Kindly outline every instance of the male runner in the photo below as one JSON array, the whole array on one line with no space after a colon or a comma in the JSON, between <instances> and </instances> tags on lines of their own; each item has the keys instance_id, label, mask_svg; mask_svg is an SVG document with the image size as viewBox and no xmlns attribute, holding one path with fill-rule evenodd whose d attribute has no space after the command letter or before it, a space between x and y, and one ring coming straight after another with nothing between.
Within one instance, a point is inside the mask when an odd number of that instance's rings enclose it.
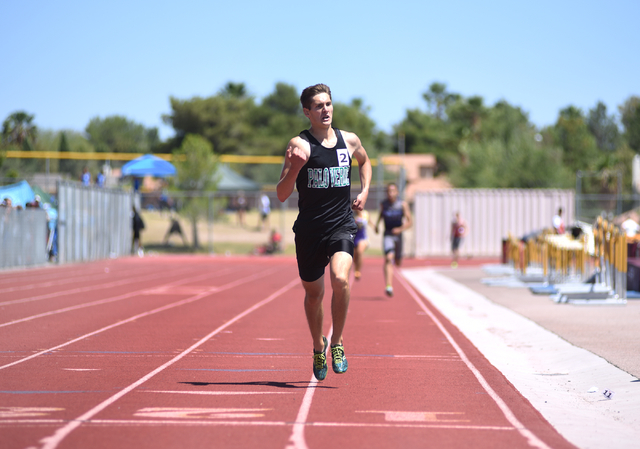
<instances>
[{"instance_id":1,"label":"male runner","mask_svg":"<svg viewBox=\"0 0 640 449\"><path fill-rule=\"evenodd\" d=\"M387 198L380 204L380 214L375 225L375 232L378 233L380 221L384 219L384 223L385 227L383 241L383 250L385 255L384 270L384 275L386 287L385 292L389 297L393 296L393 291L392 280L393 274L392 261L397 266L401 265L403 254L403 247L402 232L412 226L412 218L409 206L406 202L398 198L398 187L394 182L387 185Z\"/></svg>"},{"instance_id":2,"label":"male runner","mask_svg":"<svg viewBox=\"0 0 640 449\"><path fill-rule=\"evenodd\" d=\"M300 98L304 113L311 127L290 140L285 155L285 159L277 190L278 200L285 201L292 193L295 185L299 194L299 213L294 226L297 262L300 276L305 292L304 307L314 346L313 371L315 378L323 381L327 372L326 353L328 344L326 337L322 334L324 313L323 306L325 266L329 265L332 294L331 308L333 328L331 339L332 367L335 373L345 373L348 367L343 345L343 335L350 295L348 279L353 257L356 226L351 209L363 211L368 195L372 171L370 160L357 135L332 127L333 106L330 88L322 83L304 89ZM357 159L362 190L352 203L350 190L352 157Z\"/></svg>"}]
</instances>

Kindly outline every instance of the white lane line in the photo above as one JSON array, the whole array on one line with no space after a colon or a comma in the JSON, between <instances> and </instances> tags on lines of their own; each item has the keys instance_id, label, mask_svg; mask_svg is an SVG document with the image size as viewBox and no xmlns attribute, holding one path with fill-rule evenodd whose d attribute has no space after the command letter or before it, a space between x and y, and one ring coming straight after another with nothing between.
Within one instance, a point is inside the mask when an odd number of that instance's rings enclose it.
<instances>
[{"instance_id":1,"label":"white lane line","mask_svg":"<svg viewBox=\"0 0 640 449\"><path fill-rule=\"evenodd\" d=\"M396 271L395 275L419 306L434 322L453 347L484 389L494 401L500 409L509 423L511 423L516 429L527 441L530 446L540 449L551 449L531 431L524 426L516 417L509 407L491 387L486 380L449 333L438 318L429 310L419 296L400 273Z\"/></svg>"},{"instance_id":2,"label":"white lane line","mask_svg":"<svg viewBox=\"0 0 640 449\"><path fill-rule=\"evenodd\" d=\"M318 382L312 373L312 376L304 396L289 439L289 443L286 447L286 449L308 449L304 435L304 429L307 424L307 420L312 401Z\"/></svg>"},{"instance_id":3,"label":"white lane line","mask_svg":"<svg viewBox=\"0 0 640 449\"><path fill-rule=\"evenodd\" d=\"M304 396L289 439L289 443L286 447L286 449L308 449L304 435L304 430L307 424L307 420L314 394L318 384L318 382L313 374L312 375L310 381ZM332 335L333 331L333 327L332 325L327 335Z\"/></svg>"},{"instance_id":4,"label":"white lane line","mask_svg":"<svg viewBox=\"0 0 640 449\"><path fill-rule=\"evenodd\" d=\"M89 369L71 368L63 368L63 370L70 371L80 372L93 371L101 371L101 369Z\"/></svg>"},{"instance_id":5,"label":"white lane line","mask_svg":"<svg viewBox=\"0 0 640 449\"><path fill-rule=\"evenodd\" d=\"M20 284L19 286L13 287L1 288L0 293L28 290L72 283L76 283L80 281L85 282L96 279L102 279L108 276L121 276L123 272L111 272L103 270L94 274L88 273L75 277L66 277L62 279L57 278L51 281L46 281L38 280L41 282L33 282L33 278L29 279L29 283ZM133 274L126 272L129 276L134 277L156 272L157 270L144 269L141 273Z\"/></svg>"},{"instance_id":6,"label":"white lane line","mask_svg":"<svg viewBox=\"0 0 640 449\"><path fill-rule=\"evenodd\" d=\"M56 350L95 335L147 316L187 304L202 299L212 293L205 292L186 299L157 308L150 311L139 314L89 333L67 342L38 352L24 358L8 364L0 366L0 370L7 368L32 359L39 356ZM220 287L216 291L216 293L236 286L241 283L245 283L254 279L265 276L276 270L276 268L269 270L246 277Z\"/></svg>"},{"instance_id":7,"label":"white lane line","mask_svg":"<svg viewBox=\"0 0 640 449\"><path fill-rule=\"evenodd\" d=\"M128 279L90 286L55 292L14 300L7 301L0 303L0 306L3 306L15 304L19 304L62 296L91 291L135 283L166 277L166 273L146 276L147 277L133 277ZM189 272L190 270L180 270L180 272ZM173 276L176 273L172 273Z\"/></svg>"},{"instance_id":8,"label":"white lane line","mask_svg":"<svg viewBox=\"0 0 640 449\"><path fill-rule=\"evenodd\" d=\"M155 291L158 287L154 287L150 288L146 288L127 293L113 297L94 301L51 311L38 314L4 323L0 323L0 328L36 319L89 307L111 303L139 295L146 294L151 291ZM189 278L182 279L166 284L161 287L170 287L211 277L211 273L206 273ZM206 293L212 293L218 290L215 286L206 291ZM225 272L229 270L221 270Z\"/></svg>"},{"instance_id":9,"label":"white lane line","mask_svg":"<svg viewBox=\"0 0 640 449\"><path fill-rule=\"evenodd\" d=\"M63 439L79 426L122 397L169 367L205 343L210 339L220 332L246 316L277 298L298 284L299 281L297 277L280 289L273 293L263 300L255 304L216 329L187 349L172 359L96 406L58 430L52 435L41 440L43 444L43 449L55 449ZM231 284L246 283L247 278L235 282Z\"/></svg>"}]
</instances>

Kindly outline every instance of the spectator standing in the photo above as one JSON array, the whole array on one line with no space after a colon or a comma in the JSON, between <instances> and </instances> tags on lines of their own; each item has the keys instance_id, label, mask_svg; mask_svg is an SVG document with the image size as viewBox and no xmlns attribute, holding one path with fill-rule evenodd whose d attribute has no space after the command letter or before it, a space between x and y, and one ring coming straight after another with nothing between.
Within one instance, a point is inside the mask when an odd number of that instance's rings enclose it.
<instances>
[{"instance_id":1,"label":"spectator standing","mask_svg":"<svg viewBox=\"0 0 640 449\"><path fill-rule=\"evenodd\" d=\"M90 186L91 184L91 175L87 167L84 167L83 170L81 177L81 181L84 186Z\"/></svg>"},{"instance_id":2,"label":"spectator standing","mask_svg":"<svg viewBox=\"0 0 640 449\"><path fill-rule=\"evenodd\" d=\"M562 217L563 212L563 208L561 206L558 210L557 214L553 217L552 222L552 226L556 234L560 234L560 235L565 233L565 226L564 221Z\"/></svg>"},{"instance_id":3,"label":"spectator standing","mask_svg":"<svg viewBox=\"0 0 640 449\"><path fill-rule=\"evenodd\" d=\"M132 224L133 232L132 247L134 254L136 254L140 257L144 257L144 252L141 240L141 232L145 227L144 222L134 205L133 209Z\"/></svg>"},{"instance_id":4,"label":"spectator standing","mask_svg":"<svg viewBox=\"0 0 640 449\"><path fill-rule=\"evenodd\" d=\"M244 227L245 221L245 215L247 208L247 201L244 192L240 191L238 196L236 200L237 213L237 217L239 226Z\"/></svg>"},{"instance_id":5,"label":"spectator standing","mask_svg":"<svg viewBox=\"0 0 640 449\"><path fill-rule=\"evenodd\" d=\"M458 264L459 248L465 235L467 230L467 226L460 216L459 212L456 212L454 219L451 224L451 241L452 259L453 259L451 264L452 268L457 268Z\"/></svg>"},{"instance_id":6,"label":"spectator standing","mask_svg":"<svg viewBox=\"0 0 640 449\"><path fill-rule=\"evenodd\" d=\"M263 192L260 199L260 207L261 221L259 227L262 231L263 230L270 227L270 214L271 210L270 205L270 200L268 196Z\"/></svg>"}]
</instances>

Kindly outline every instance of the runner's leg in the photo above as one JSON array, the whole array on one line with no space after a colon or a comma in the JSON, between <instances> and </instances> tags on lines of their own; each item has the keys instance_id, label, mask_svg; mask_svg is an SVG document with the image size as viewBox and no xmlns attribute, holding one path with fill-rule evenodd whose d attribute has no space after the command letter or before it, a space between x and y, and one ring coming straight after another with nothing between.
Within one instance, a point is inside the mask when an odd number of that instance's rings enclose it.
<instances>
[{"instance_id":1,"label":"runner's leg","mask_svg":"<svg viewBox=\"0 0 640 449\"><path fill-rule=\"evenodd\" d=\"M324 285L324 275L317 280L312 282L301 281L305 291L305 297L304 304L306 316L313 341L314 349L319 352L323 350L324 346L322 336L322 332L324 313L323 307Z\"/></svg>"},{"instance_id":2,"label":"runner's leg","mask_svg":"<svg viewBox=\"0 0 640 449\"><path fill-rule=\"evenodd\" d=\"M349 253L340 251L331 256L330 267L331 283L333 292L332 297L332 315L333 333L331 337L331 345L342 344L342 334L345 326L350 296L350 289L348 279L353 259Z\"/></svg>"}]
</instances>

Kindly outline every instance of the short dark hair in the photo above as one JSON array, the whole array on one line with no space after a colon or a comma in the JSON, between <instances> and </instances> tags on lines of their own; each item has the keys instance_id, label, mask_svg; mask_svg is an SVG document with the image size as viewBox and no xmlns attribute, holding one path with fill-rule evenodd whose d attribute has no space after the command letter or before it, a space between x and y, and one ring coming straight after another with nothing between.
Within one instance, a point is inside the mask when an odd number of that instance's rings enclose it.
<instances>
[{"instance_id":1,"label":"short dark hair","mask_svg":"<svg viewBox=\"0 0 640 449\"><path fill-rule=\"evenodd\" d=\"M323 84L315 84L317 85L310 86L304 89L300 97L300 101L304 109L310 109L311 105L312 98L317 95L321 93L327 93L331 99L332 98L330 89L327 85Z\"/></svg>"}]
</instances>

